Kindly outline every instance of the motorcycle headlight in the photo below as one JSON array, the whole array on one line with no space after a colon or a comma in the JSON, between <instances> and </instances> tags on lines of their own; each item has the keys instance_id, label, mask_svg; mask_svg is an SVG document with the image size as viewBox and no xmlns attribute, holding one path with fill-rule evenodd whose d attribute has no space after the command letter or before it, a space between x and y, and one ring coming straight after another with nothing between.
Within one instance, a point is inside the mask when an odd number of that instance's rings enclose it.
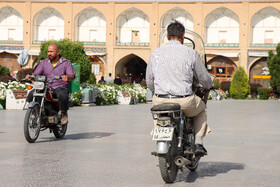
<instances>
[{"instance_id":1,"label":"motorcycle headlight","mask_svg":"<svg viewBox=\"0 0 280 187\"><path fill-rule=\"evenodd\" d=\"M44 82L34 82L33 84L33 88L37 90L43 90L44 88Z\"/></svg>"}]
</instances>

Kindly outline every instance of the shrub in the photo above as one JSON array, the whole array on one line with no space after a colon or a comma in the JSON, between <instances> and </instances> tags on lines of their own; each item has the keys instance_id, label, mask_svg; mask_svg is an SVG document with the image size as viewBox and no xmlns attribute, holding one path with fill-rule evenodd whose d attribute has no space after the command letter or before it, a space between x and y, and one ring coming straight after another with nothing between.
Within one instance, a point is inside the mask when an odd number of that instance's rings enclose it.
<instances>
[{"instance_id":1,"label":"shrub","mask_svg":"<svg viewBox=\"0 0 280 187\"><path fill-rule=\"evenodd\" d=\"M27 74L32 74L33 73L33 69L31 68L26 68L28 69L23 69L18 71L17 76L17 80L20 81L24 78L25 78Z\"/></svg>"},{"instance_id":2,"label":"shrub","mask_svg":"<svg viewBox=\"0 0 280 187\"><path fill-rule=\"evenodd\" d=\"M17 80L12 77L13 76L8 75L10 76L1 76L0 78L0 82L3 82L8 83L10 81L15 81Z\"/></svg>"},{"instance_id":3,"label":"shrub","mask_svg":"<svg viewBox=\"0 0 280 187\"><path fill-rule=\"evenodd\" d=\"M5 66L0 65L0 77L3 76L10 76L10 72L9 68L8 68Z\"/></svg>"},{"instance_id":4,"label":"shrub","mask_svg":"<svg viewBox=\"0 0 280 187\"><path fill-rule=\"evenodd\" d=\"M215 80L213 81L214 85L214 89L217 90L219 89L221 85L220 84L218 80Z\"/></svg>"},{"instance_id":5,"label":"shrub","mask_svg":"<svg viewBox=\"0 0 280 187\"><path fill-rule=\"evenodd\" d=\"M271 76L270 80L269 81L270 85L273 89L275 91L280 84L280 44L278 44L276 48L276 54L271 51L269 51L267 61L267 67L269 68L269 72Z\"/></svg>"},{"instance_id":6,"label":"shrub","mask_svg":"<svg viewBox=\"0 0 280 187\"><path fill-rule=\"evenodd\" d=\"M58 45L60 50L60 55L64 57L70 61L72 63L76 63L80 64L80 80L82 84L88 80L93 79L89 76L92 76L92 68L91 63L87 55L85 54L83 44L82 42L73 42L69 40L66 39L58 41L52 40L44 42L41 45L40 51L41 51L38 57L38 62L39 64L39 59L48 57L47 52L48 47L49 45L54 43Z\"/></svg>"},{"instance_id":7,"label":"shrub","mask_svg":"<svg viewBox=\"0 0 280 187\"><path fill-rule=\"evenodd\" d=\"M245 99L250 92L250 87L248 78L243 67L239 67L235 73L234 73L230 88L230 97L231 97L235 99Z\"/></svg>"},{"instance_id":8,"label":"shrub","mask_svg":"<svg viewBox=\"0 0 280 187\"><path fill-rule=\"evenodd\" d=\"M74 106L80 106L81 105L82 93L83 92L79 91L72 94L72 102Z\"/></svg>"},{"instance_id":9,"label":"shrub","mask_svg":"<svg viewBox=\"0 0 280 187\"><path fill-rule=\"evenodd\" d=\"M220 83L222 85L220 87L222 91L223 89L224 93L225 91L229 91L231 83L230 81L224 81Z\"/></svg>"},{"instance_id":10,"label":"shrub","mask_svg":"<svg viewBox=\"0 0 280 187\"><path fill-rule=\"evenodd\" d=\"M259 99L263 100L267 100L269 98L271 90L268 88L259 87L258 89L257 87L257 90L259 95Z\"/></svg>"}]
</instances>

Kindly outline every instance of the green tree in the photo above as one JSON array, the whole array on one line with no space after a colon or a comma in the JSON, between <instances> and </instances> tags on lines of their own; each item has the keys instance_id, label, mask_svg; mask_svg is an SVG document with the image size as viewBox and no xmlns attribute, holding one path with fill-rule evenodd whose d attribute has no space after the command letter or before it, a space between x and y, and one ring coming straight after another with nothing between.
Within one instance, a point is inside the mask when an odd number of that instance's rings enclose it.
<instances>
[{"instance_id":1,"label":"green tree","mask_svg":"<svg viewBox=\"0 0 280 187\"><path fill-rule=\"evenodd\" d=\"M276 48L276 54L275 54L271 51L269 51L267 62L267 65L269 69L269 74L270 72L271 77L269 81L270 85L273 89L275 91L280 84L280 43L279 43Z\"/></svg>"},{"instance_id":2,"label":"green tree","mask_svg":"<svg viewBox=\"0 0 280 187\"><path fill-rule=\"evenodd\" d=\"M5 66L0 65L0 76L10 76L10 72L8 68Z\"/></svg>"},{"instance_id":3,"label":"green tree","mask_svg":"<svg viewBox=\"0 0 280 187\"><path fill-rule=\"evenodd\" d=\"M250 87L248 78L246 73L243 67L239 67L235 73L234 73L230 88L230 97L234 98L235 99L245 99L250 92Z\"/></svg>"},{"instance_id":4,"label":"green tree","mask_svg":"<svg viewBox=\"0 0 280 187\"><path fill-rule=\"evenodd\" d=\"M83 44L82 42L73 42L67 39L65 39L58 41L52 40L44 42L41 45L40 53L38 57L38 62L39 64L39 59L48 57L47 50L49 45L54 43L58 45L59 47L61 56L65 57L66 59L70 60L71 63L76 63L80 64L80 79L81 83L88 82L86 81L94 79L91 68L91 63L87 55L85 54Z\"/></svg>"}]
</instances>

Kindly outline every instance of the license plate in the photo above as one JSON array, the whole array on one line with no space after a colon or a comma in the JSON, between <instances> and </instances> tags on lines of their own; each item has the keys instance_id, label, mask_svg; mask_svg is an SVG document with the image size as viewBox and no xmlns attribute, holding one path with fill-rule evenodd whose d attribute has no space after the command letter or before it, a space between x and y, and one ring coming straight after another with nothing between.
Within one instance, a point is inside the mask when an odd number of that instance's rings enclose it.
<instances>
[{"instance_id":1,"label":"license plate","mask_svg":"<svg viewBox=\"0 0 280 187\"><path fill-rule=\"evenodd\" d=\"M174 127L155 127L153 131L153 138L151 139L158 141L171 141L173 137L173 135Z\"/></svg>"}]
</instances>

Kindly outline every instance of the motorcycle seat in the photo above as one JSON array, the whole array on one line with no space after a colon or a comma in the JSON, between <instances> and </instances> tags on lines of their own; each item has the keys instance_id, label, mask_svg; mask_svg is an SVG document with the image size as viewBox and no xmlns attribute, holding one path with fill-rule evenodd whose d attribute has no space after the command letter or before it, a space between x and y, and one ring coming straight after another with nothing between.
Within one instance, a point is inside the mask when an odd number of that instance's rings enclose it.
<instances>
[{"instance_id":1,"label":"motorcycle seat","mask_svg":"<svg viewBox=\"0 0 280 187\"><path fill-rule=\"evenodd\" d=\"M162 104L156 105L151 108L151 111L173 111L180 110L181 108L179 104L177 103L166 103Z\"/></svg>"}]
</instances>

